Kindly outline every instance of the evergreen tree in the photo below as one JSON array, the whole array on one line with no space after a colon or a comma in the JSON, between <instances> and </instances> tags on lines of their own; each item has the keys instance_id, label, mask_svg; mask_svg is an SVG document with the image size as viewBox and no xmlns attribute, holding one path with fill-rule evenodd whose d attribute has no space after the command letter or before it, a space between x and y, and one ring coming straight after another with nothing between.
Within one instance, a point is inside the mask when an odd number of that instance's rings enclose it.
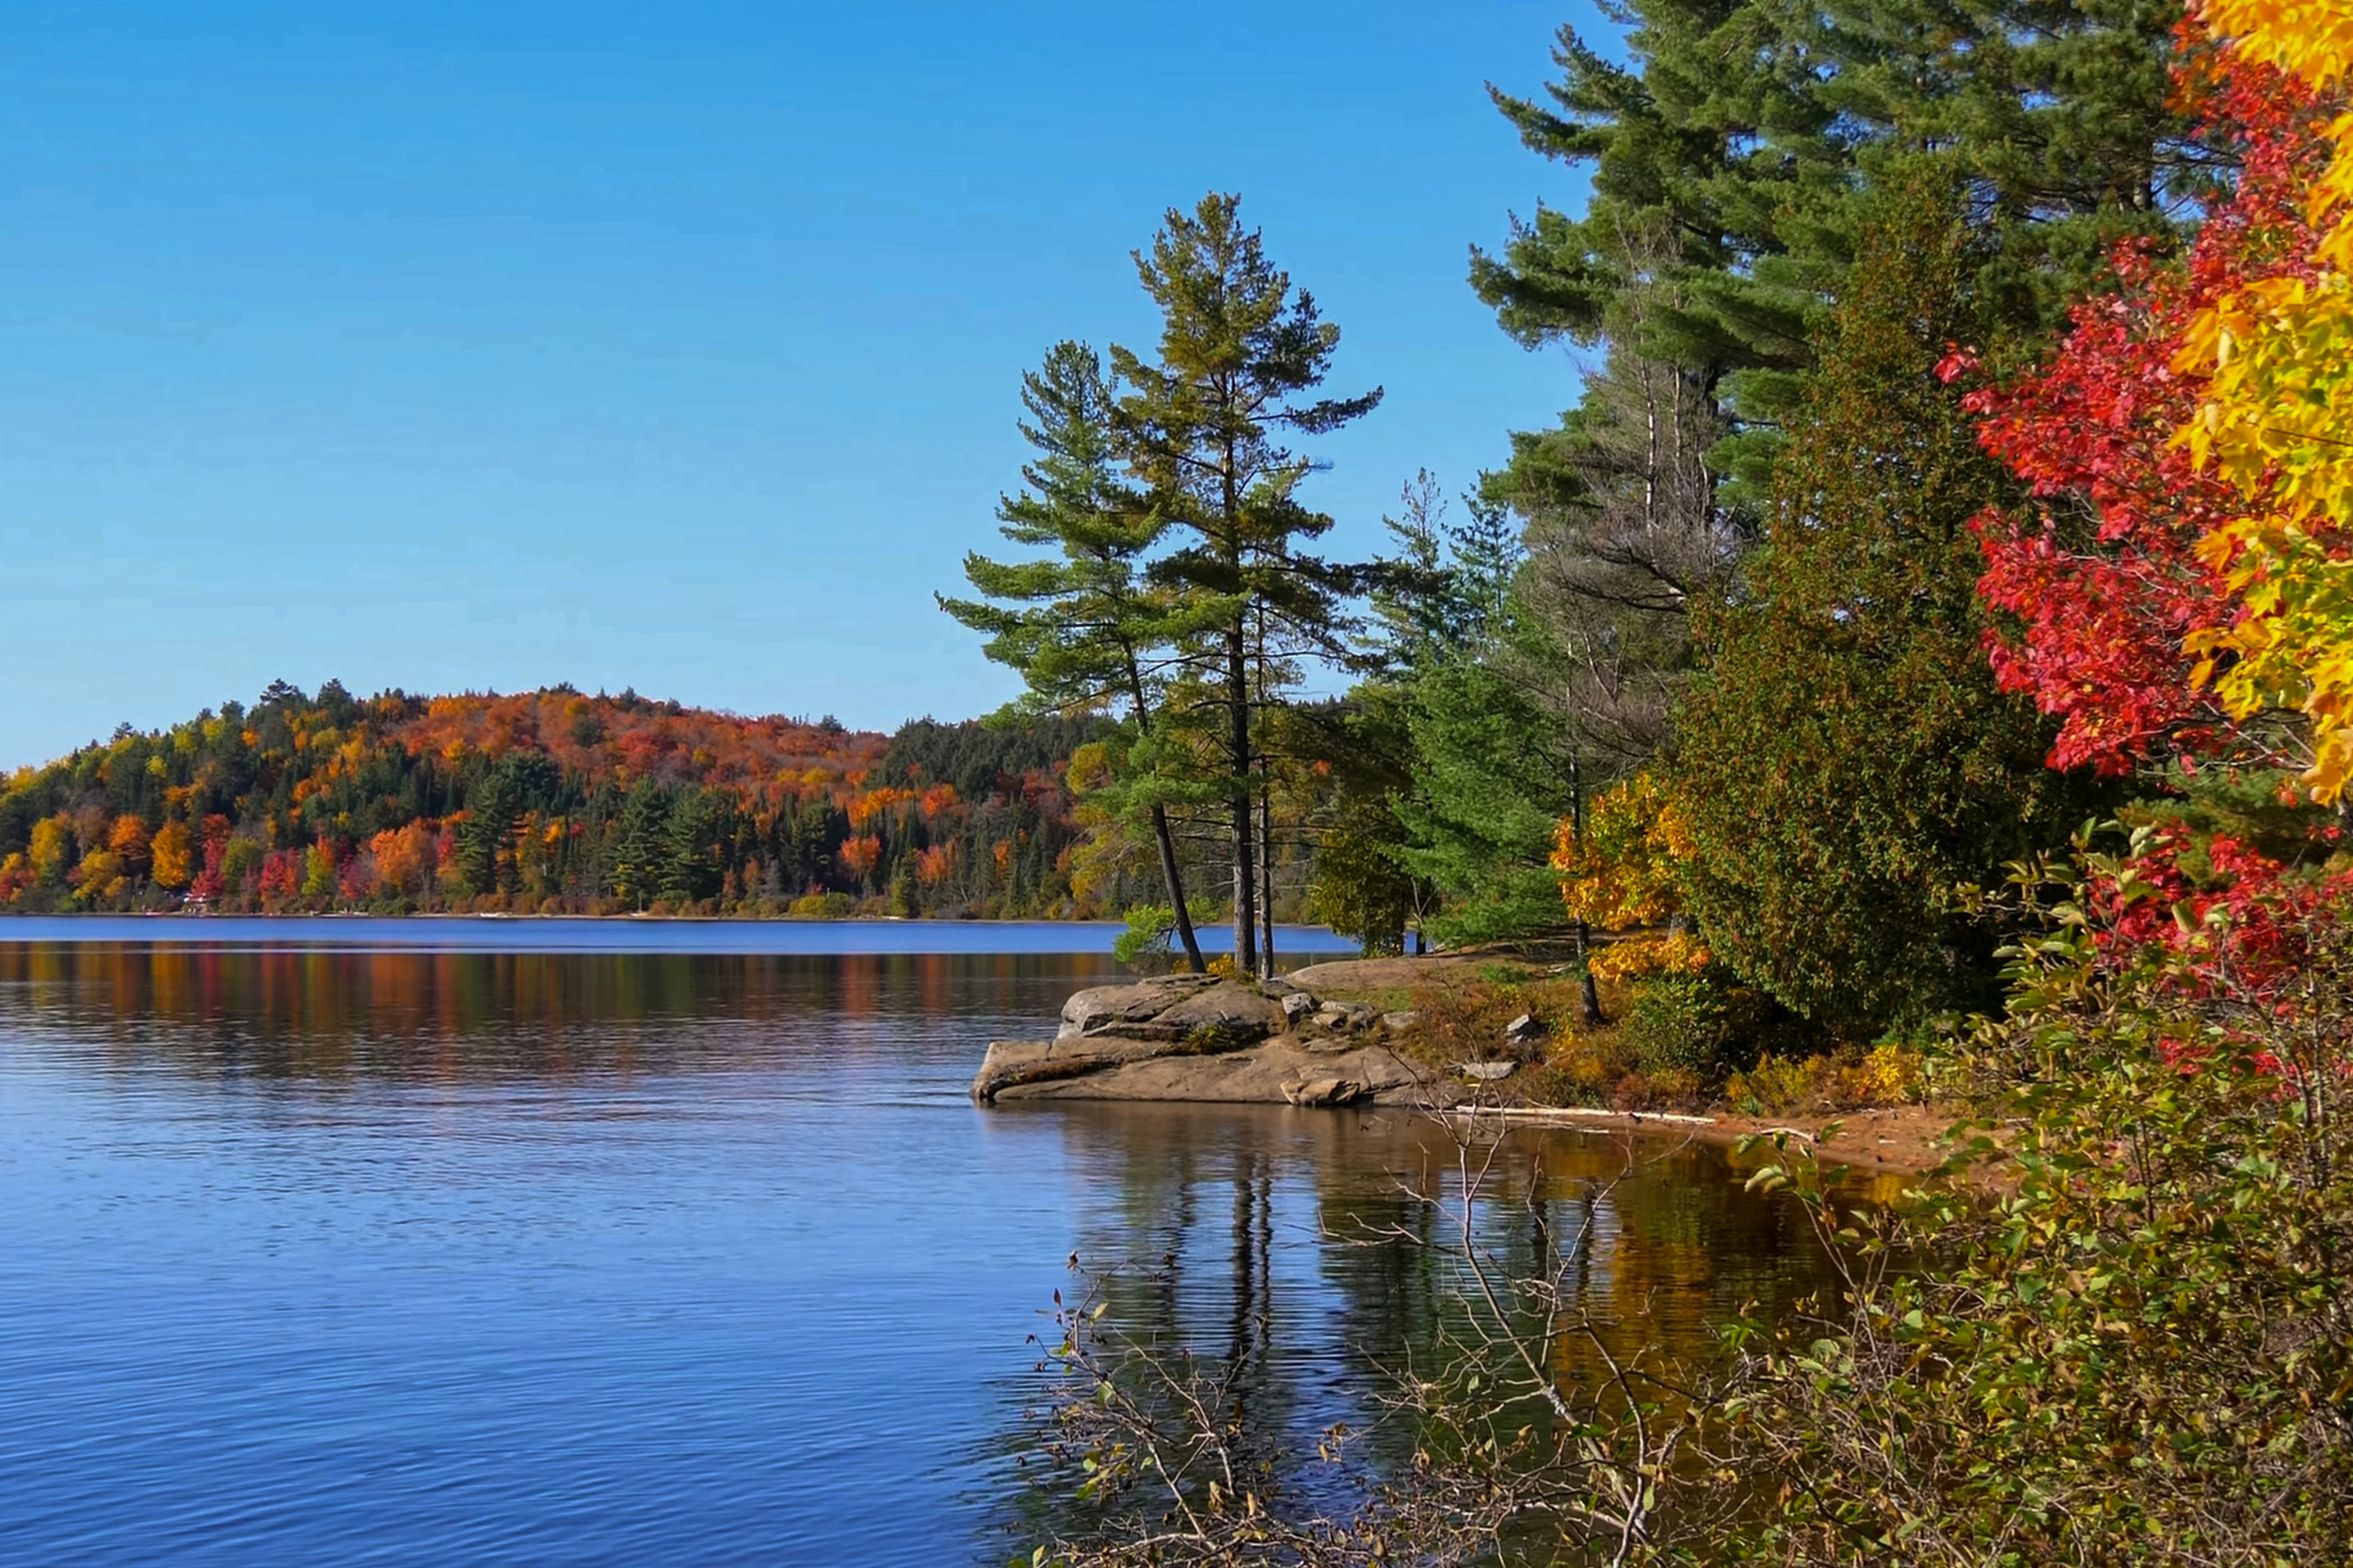
<instances>
[{"instance_id":1,"label":"evergreen tree","mask_svg":"<svg viewBox=\"0 0 2353 1568\"><path fill-rule=\"evenodd\" d=\"M1028 490L1000 501L1000 533L1014 544L1054 551L1054 554L1010 564L968 552L964 570L983 600L939 598L943 610L987 637L985 655L1020 672L1029 687L1028 707L1063 715L1124 706L1144 755L1149 755L1177 644L1206 629L1180 598L1145 581L1143 565L1169 524L1118 480L1112 418L1113 393L1096 353L1082 344L1065 341L1050 350L1041 369L1024 374L1022 399L1030 416L1019 428L1039 455L1022 470ZM1206 967L1192 920L1166 799L1148 774L1129 794L1149 821L1161 877L1187 960L1195 973Z\"/></svg>"},{"instance_id":2,"label":"evergreen tree","mask_svg":"<svg viewBox=\"0 0 2353 1568\"><path fill-rule=\"evenodd\" d=\"M1738 974L1805 1016L1864 1038L1894 1019L1976 999L1993 976L1991 936L1959 910L1956 886L1991 883L2006 862L2058 841L2088 798L2043 765L2050 731L2025 701L1997 694L1983 651L1974 516L2003 493L2003 483L1935 367L1949 342L1973 339L1984 319L1972 284L1981 274L1950 187L1937 175L1908 178L1880 199L1775 485L1765 541L1746 564L1739 596L1701 617L1706 665L1681 707L1676 782L1696 847L1688 896L1708 947Z\"/></svg>"},{"instance_id":3,"label":"evergreen tree","mask_svg":"<svg viewBox=\"0 0 2353 1568\"><path fill-rule=\"evenodd\" d=\"M2167 44L2180 8L2162 0L1851 0L1797 8L1757 0L1622 0L1626 64L1618 64L1565 25L1553 56L1561 72L1543 103L1490 91L1532 152L1590 169L1591 196L1577 217L1545 208L1514 228L1500 257L1473 250L1472 284L1524 344L1611 342L1689 374L1733 424L1712 464L1747 499L1761 497L1780 424L1793 408L1876 170L1926 152L1967 192L1985 242L1970 260L1989 328L2048 328L2125 233L2167 233L2172 204L2197 181L2199 165L2167 79Z\"/></svg>"},{"instance_id":4,"label":"evergreen tree","mask_svg":"<svg viewBox=\"0 0 2353 1568\"><path fill-rule=\"evenodd\" d=\"M726 828L723 803L705 791L689 789L672 801L656 842L656 884L662 897L680 906L711 899L719 892L723 876L717 851Z\"/></svg>"},{"instance_id":5,"label":"evergreen tree","mask_svg":"<svg viewBox=\"0 0 2353 1568\"><path fill-rule=\"evenodd\" d=\"M1433 935L1450 944L1560 931L1564 921L1559 879L1547 865L1556 823L1570 808L1575 786L1574 755L1530 694L1487 661L1458 659L1442 663L1425 676L1415 691L1408 722L1418 764L1413 789L1393 798L1405 839L1394 856L1407 871L1435 886L1449 897L1444 913L1426 922Z\"/></svg>"},{"instance_id":6,"label":"evergreen tree","mask_svg":"<svg viewBox=\"0 0 2353 1568\"><path fill-rule=\"evenodd\" d=\"M502 859L511 848L513 832L520 809L507 774L498 767L485 768L468 798L467 812L456 832L456 857L466 890L471 895L487 894L499 888Z\"/></svg>"},{"instance_id":7,"label":"evergreen tree","mask_svg":"<svg viewBox=\"0 0 2353 1568\"><path fill-rule=\"evenodd\" d=\"M1126 390L1112 415L1122 456L1159 520L1180 536L1176 550L1154 562L1153 579L1176 594L1196 633L1186 640L1192 665L1173 694L1171 719L1188 725L1229 816L1237 968L1259 970L1260 841L1256 820L1260 779L1257 711L1273 695L1257 676L1294 656L1340 656L1344 600L1361 583L1361 573L1324 561L1303 549L1332 527L1332 519L1301 504L1297 490L1314 464L1281 443L1284 435L1323 435L1370 411L1382 394L1308 400L1326 375L1340 334L1266 257L1258 232L1241 228L1236 196L1210 194L1190 214L1173 208L1150 249L1135 257L1141 282L1162 312L1162 330L1154 360L1114 346L1112 365Z\"/></svg>"},{"instance_id":8,"label":"evergreen tree","mask_svg":"<svg viewBox=\"0 0 2353 1568\"><path fill-rule=\"evenodd\" d=\"M633 910L644 910L662 893L668 849L668 825L671 805L668 792L651 779L641 779L630 788L622 805L610 878L616 894Z\"/></svg>"}]
</instances>

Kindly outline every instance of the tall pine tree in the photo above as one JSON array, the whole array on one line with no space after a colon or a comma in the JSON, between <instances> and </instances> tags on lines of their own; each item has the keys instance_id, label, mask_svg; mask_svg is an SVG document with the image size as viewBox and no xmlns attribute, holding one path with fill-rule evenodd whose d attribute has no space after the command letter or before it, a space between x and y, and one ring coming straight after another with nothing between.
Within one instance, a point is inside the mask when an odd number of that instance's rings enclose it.
<instances>
[{"instance_id":1,"label":"tall pine tree","mask_svg":"<svg viewBox=\"0 0 2353 1568\"><path fill-rule=\"evenodd\" d=\"M1190 213L1172 208L1150 248L1134 256L1140 280L1161 312L1161 334L1153 359L1114 346L1112 367L1126 389L1112 416L1122 456L1158 517L1177 533L1176 548L1154 564L1153 578L1177 596L1198 631L1186 638L1192 667L1170 716L1192 724L1229 817L1236 968L1258 973L1264 960L1257 933L1261 890L1257 803L1262 788L1257 712L1275 694L1259 676L1299 656L1343 656L1344 602L1362 582L1361 572L1324 560L1307 549L1334 521L1305 505L1297 493L1315 464L1285 440L1326 434L1373 409L1381 392L1346 398L1312 397L1327 375L1341 334L1266 256L1259 232L1241 226L1238 196L1211 193Z\"/></svg>"},{"instance_id":2,"label":"tall pine tree","mask_svg":"<svg viewBox=\"0 0 2353 1568\"><path fill-rule=\"evenodd\" d=\"M965 573L982 600L939 599L950 616L987 636L985 655L1018 671L1029 687L1024 708L1062 714L1125 709L1136 740L1121 755L1151 757L1170 677L1182 641L1215 629L1220 616L1145 579L1145 560L1168 531L1170 521L1121 481L1112 418L1113 392L1093 349L1065 340L1023 377L1022 400L1029 416L1019 426L1037 455L1024 469L1025 491L1000 499L1000 532L1010 542L1050 553L1009 564L968 553ZM1204 968L1161 782L1147 773L1123 792L1148 821L1177 936L1193 971Z\"/></svg>"}]
</instances>

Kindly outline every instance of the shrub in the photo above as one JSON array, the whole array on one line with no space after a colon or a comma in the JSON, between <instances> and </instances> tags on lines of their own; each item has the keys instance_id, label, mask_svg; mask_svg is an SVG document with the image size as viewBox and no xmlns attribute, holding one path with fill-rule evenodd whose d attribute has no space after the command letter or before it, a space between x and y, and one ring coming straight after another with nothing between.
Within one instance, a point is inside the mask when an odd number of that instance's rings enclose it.
<instances>
[{"instance_id":1,"label":"shrub","mask_svg":"<svg viewBox=\"0 0 2353 1568\"><path fill-rule=\"evenodd\" d=\"M855 902L846 894L837 891L809 894L794 900L789 907L788 918L798 920L840 920L847 917L855 906Z\"/></svg>"},{"instance_id":2,"label":"shrub","mask_svg":"<svg viewBox=\"0 0 2353 1568\"><path fill-rule=\"evenodd\" d=\"M1772 1004L1758 993L1732 983L1722 970L1712 968L1689 975L1660 975L1643 982L1636 991L1622 1028L1636 1064L1651 1075L1663 1071L1688 1072L1711 1084L1753 1060L1759 1039L1772 1020Z\"/></svg>"},{"instance_id":3,"label":"shrub","mask_svg":"<svg viewBox=\"0 0 2353 1568\"><path fill-rule=\"evenodd\" d=\"M1892 1039L1857 1057L1846 1060L1821 1054L1801 1059L1764 1055L1751 1069L1733 1075L1725 1088L1725 1099L1751 1114L1774 1115L1814 1111L1880 1108L1913 1103L1925 1097L1927 1062L1920 1052Z\"/></svg>"}]
</instances>

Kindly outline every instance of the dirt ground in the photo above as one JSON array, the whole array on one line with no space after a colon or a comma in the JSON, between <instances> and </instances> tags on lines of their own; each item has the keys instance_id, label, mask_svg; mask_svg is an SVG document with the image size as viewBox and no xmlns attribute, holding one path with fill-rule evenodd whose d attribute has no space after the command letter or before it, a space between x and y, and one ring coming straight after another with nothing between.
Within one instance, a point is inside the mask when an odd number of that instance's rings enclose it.
<instances>
[{"instance_id":1,"label":"dirt ground","mask_svg":"<svg viewBox=\"0 0 2353 1568\"><path fill-rule=\"evenodd\" d=\"M1958 1115L1950 1109L1924 1106L1902 1107L1763 1119L1728 1112L1693 1114L1573 1109L1511 1108L1500 1112L1510 1119L1579 1127L1673 1133L1729 1146L1749 1136L1785 1132L1812 1144L1822 1167L1844 1166L1865 1171L1925 1173L1937 1169L1954 1151L1945 1135ZM1836 1128L1824 1139L1824 1128Z\"/></svg>"}]
</instances>

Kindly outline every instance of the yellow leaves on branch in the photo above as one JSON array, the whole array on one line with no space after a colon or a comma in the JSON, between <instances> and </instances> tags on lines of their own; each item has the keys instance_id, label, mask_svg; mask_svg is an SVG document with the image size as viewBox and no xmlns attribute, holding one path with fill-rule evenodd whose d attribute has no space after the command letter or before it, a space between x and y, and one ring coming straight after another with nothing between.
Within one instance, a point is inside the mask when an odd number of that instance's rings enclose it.
<instances>
[{"instance_id":1,"label":"yellow leaves on branch","mask_svg":"<svg viewBox=\"0 0 2353 1568\"><path fill-rule=\"evenodd\" d=\"M1667 925L1682 913L1682 865L1693 853L1688 816L1660 776L1645 770L1596 797L1586 813L1585 831L1579 835L1574 819L1564 818L1558 824L1551 865L1560 872L1567 915L1606 932L1633 933L1594 955L1591 967L1598 978L1624 978L1645 972L1694 972L1710 961L1707 950L1686 931L1649 929Z\"/></svg>"},{"instance_id":2,"label":"yellow leaves on branch","mask_svg":"<svg viewBox=\"0 0 2353 1568\"><path fill-rule=\"evenodd\" d=\"M2346 523L2353 520L2353 114L2341 113L2324 129L2332 155L2307 193L2306 216L2318 232L2310 277L2274 278L2249 284L2201 314L2187 332L2175 367L2208 377L2207 397L2178 438L2201 465L2209 464L2262 508L2227 525L2201 545L2205 559L2223 573L2245 612L2230 626L2195 634L2189 650L2203 656L2199 672L2237 718L2277 709L2298 710L2307 721L2312 758L2303 781L2316 801L2334 802L2353 780L2353 568ZM2353 77L2353 0L2204 0L2203 20L2242 56L2291 73L2317 94L2342 94Z\"/></svg>"},{"instance_id":3,"label":"yellow leaves on branch","mask_svg":"<svg viewBox=\"0 0 2353 1568\"><path fill-rule=\"evenodd\" d=\"M2207 0L2200 8L2206 24L2243 56L2293 74L2316 89L2327 90L2353 70L2353 8L2339 0Z\"/></svg>"}]
</instances>

